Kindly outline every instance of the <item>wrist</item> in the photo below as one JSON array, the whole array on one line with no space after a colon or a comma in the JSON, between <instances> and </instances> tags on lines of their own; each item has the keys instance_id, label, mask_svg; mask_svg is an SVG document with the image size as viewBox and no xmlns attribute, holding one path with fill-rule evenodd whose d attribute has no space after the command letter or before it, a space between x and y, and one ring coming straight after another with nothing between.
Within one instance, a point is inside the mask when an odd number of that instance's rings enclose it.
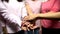
<instances>
[{"instance_id":1,"label":"wrist","mask_svg":"<svg viewBox=\"0 0 60 34\"><path fill-rule=\"evenodd\" d=\"M40 17L40 14L37 14L37 17Z\"/></svg>"}]
</instances>

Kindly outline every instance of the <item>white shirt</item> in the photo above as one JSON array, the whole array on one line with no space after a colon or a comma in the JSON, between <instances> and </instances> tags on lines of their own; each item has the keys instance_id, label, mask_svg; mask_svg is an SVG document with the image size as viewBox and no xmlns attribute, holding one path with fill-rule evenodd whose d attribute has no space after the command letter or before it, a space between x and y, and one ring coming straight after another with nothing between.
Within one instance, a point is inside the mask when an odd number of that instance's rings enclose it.
<instances>
[{"instance_id":1,"label":"white shirt","mask_svg":"<svg viewBox=\"0 0 60 34\"><path fill-rule=\"evenodd\" d=\"M1 5L0 9L4 9L1 11L0 12L5 12L1 15L5 17L4 18L12 22L11 23L15 22L14 23L19 25L20 27L21 26L21 21L22 23L21 17L24 18L24 16L27 16L27 13L24 2L17 2L17 0L9 0L9 3L6 2L0 3L0 7ZM12 31L10 27L9 28L7 24L7 27L8 33L14 33L14 31ZM19 26L18 29L19 32L20 28Z\"/></svg>"}]
</instances>

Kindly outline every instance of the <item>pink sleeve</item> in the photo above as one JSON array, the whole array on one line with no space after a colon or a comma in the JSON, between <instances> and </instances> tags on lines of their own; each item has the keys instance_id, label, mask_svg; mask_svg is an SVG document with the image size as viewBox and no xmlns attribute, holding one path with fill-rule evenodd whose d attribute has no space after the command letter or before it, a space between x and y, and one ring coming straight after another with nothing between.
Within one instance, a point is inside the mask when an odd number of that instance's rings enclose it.
<instances>
[{"instance_id":1,"label":"pink sleeve","mask_svg":"<svg viewBox=\"0 0 60 34\"><path fill-rule=\"evenodd\" d=\"M51 11L57 12L59 9L59 2L60 0L56 0L51 8Z\"/></svg>"}]
</instances>

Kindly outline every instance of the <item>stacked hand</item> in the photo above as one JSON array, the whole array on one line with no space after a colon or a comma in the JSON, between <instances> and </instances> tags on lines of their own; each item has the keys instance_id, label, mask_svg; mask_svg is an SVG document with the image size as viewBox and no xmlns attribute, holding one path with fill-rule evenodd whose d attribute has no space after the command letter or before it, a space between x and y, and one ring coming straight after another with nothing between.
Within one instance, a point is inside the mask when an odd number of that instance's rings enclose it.
<instances>
[{"instance_id":1,"label":"stacked hand","mask_svg":"<svg viewBox=\"0 0 60 34\"><path fill-rule=\"evenodd\" d=\"M21 29L25 31L29 30L28 26L29 28L30 26L30 22L23 21L22 24L22 25Z\"/></svg>"},{"instance_id":2,"label":"stacked hand","mask_svg":"<svg viewBox=\"0 0 60 34\"><path fill-rule=\"evenodd\" d=\"M25 16L23 20L32 20L36 18L37 17L39 16L36 14L31 14L27 16Z\"/></svg>"},{"instance_id":3,"label":"stacked hand","mask_svg":"<svg viewBox=\"0 0 60 34\"><path fill-rule=\"evenodd\" d=\"M25 24L23 25L22 25L21 29L25 31L29 30L28 31L31 29L33 30L37 28L39 26L33 25L35 24L30 24L30 22L26 22L22 24Z\"/></svg>"}]
</instances>

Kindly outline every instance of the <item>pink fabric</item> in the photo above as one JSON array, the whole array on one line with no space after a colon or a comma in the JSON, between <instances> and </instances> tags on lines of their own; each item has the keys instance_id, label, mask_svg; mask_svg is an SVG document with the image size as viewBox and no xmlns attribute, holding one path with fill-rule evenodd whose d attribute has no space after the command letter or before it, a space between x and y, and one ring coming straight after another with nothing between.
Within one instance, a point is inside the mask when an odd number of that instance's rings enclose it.
<instances>
[{"instance_id":1,"label":"pink fabric","mask_svg":"<svg viewBox=\"0 0 60 34\"><path fill-rule=\"evenodd\" d=\"M59 8L60 4L59 6L60 2L59 4L60 0L50 0L46 2L43 2L42 5L42 13L47 13L49 11L58 12L59 9L60 11L60 6ZM43 27L48 28L60 28L60 21L51 20L43 19L42 18L42 22L41 20Z\"/></svg>"},{"instance_id":2,"label":"pink fabric","mask_svg":"<svg viewBox=\"0 0 60 34\"><path fill-rule=\"evenodd\" d=\"M40 9L41 2L40 1L40 0L35 1L29 0L30 1L27 0L26 1L29 5L31 9L34 14L39 13Z\"/></svg>"}]
</instances>

